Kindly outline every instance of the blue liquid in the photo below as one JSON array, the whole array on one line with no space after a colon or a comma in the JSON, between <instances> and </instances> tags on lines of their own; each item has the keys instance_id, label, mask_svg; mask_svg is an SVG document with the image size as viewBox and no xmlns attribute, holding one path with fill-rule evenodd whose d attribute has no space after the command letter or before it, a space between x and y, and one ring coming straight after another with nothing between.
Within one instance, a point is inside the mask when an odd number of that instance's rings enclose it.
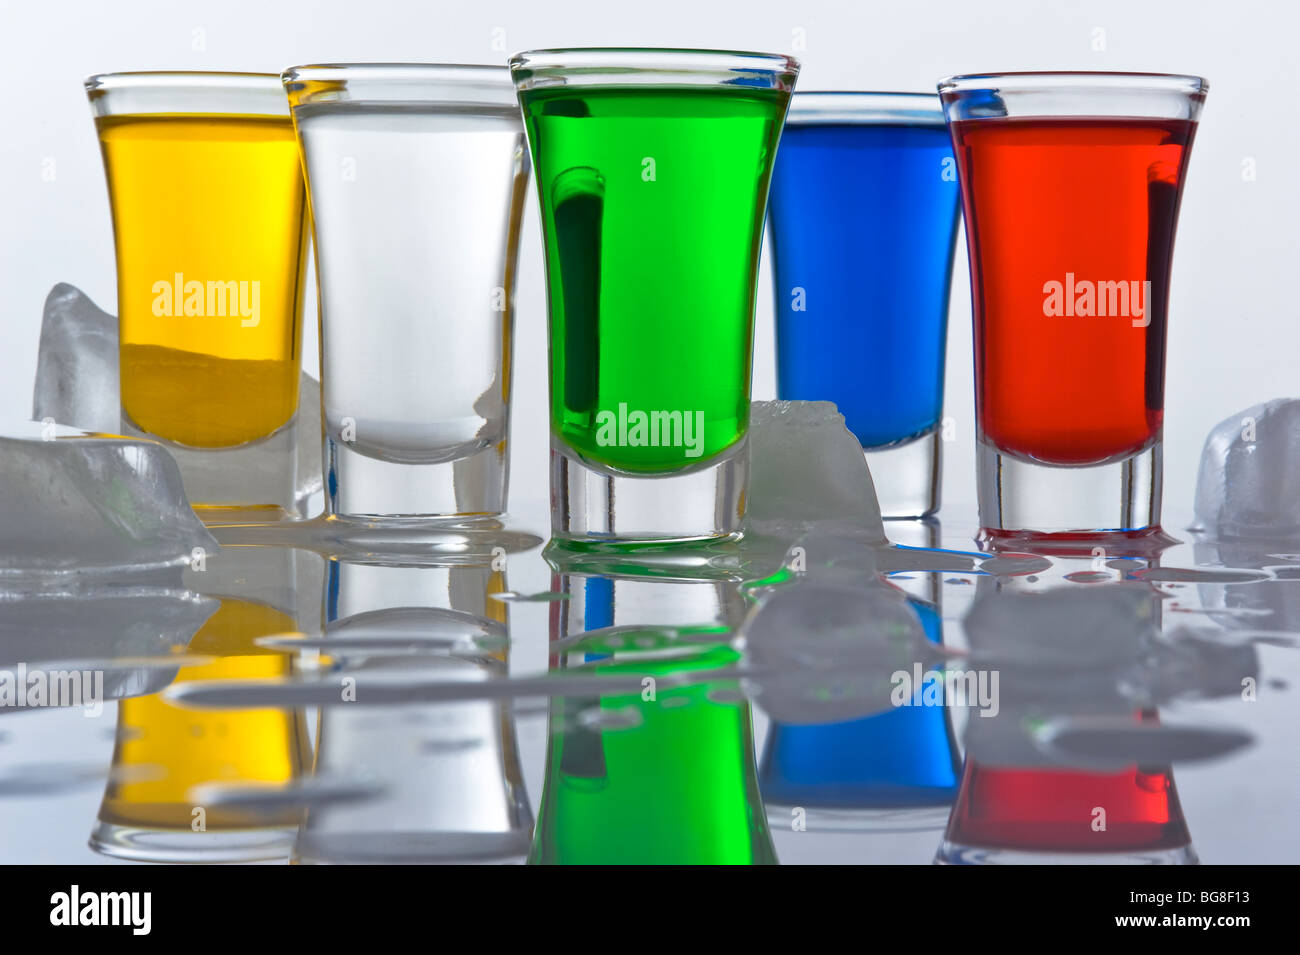
<instances>
[{"instance_id":1,"label":"blue liquid","mask_svg":"<svg viewBox=\"0 0 1300 955\"><path fill-rule=\"evenodd\" d=\"M908 808L948 805L954 800L959 786L960 762L944 706L911 706L856 720L822 725L771 724L759 771L760 787L764 800L769 804L838 809ZM911 599L930 640L940 642L941 620L933 608Z\"/></svg>"},{"instance_id":2,"label":"blue liquid","mask_svg":"<svg viewBox=\"0 0 1300 955\"><path fill-rule=\"evenodd\" d=\"M959 199L950 139L943 125L787 125L781 139L769 200L776 306L778 394L781 399L833 400L865 449L901 443L931 431L941 418L947 314ZM804 289L804 310L798 310L795 289Z\"/></svg>"}]
</instances>

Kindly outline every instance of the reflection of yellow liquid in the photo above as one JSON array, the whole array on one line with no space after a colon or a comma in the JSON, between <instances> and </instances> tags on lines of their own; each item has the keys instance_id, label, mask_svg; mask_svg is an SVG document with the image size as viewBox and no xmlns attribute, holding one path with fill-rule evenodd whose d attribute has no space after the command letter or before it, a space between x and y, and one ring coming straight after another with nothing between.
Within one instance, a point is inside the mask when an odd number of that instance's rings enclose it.
<instances>
[{"instance_id":1,"label":"reflection of yellow liquid","mask_svg":"<svg viewBox=\"0 0 1300 955\"><path fill-rule=\"evenodd\" d=\"M96 120L109 184L116 244L121 345L121 396L125 416L141 430L190 447L229 447L266 437L292 419L298 400L301 295L308 220L303 181L291 121L277 116L166 115L108 116Z\"/></svg>"},{"instance_id":2,"label":"reflection of yellow liquid","mask_svg":"<svg viewBox=\"0 0 1300 955\"><path fill-rule=\"evenodd\" d=\"M289 782L299 776L310 755L306 726L300 711L276 710L227 711L186 709L171 705L156 695L120 701L113 767L122 777L109 783L100 812L100 821L134 827L191 830L196 816L189 794L191 787L210 782L245 784ZM224 598L220 607L190 642L189 652L219 658L210 663L180 669L175 682L221 679L249 680L283 677L290 673L290 655L255 646L255 638L296 629L292 618L263 605ZM206 806L204 824L208 830L298 824L297 813L287 812L276 816L251 818Z\"/></svg>"}]
</instances>

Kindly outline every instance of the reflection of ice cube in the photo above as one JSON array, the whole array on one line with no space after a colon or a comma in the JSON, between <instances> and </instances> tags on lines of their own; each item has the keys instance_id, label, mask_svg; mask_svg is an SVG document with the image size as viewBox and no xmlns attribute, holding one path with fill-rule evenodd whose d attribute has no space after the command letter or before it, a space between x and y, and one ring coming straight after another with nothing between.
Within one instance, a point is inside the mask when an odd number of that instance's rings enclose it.
<instances>
[{"instance_id":1,"label":"reflection of ice cube","mask_svg":"<svg viewBox=\"0 0 1300 955\"><path fill-rule=\"evenodd\" d=\"M1111 761L1121 766L1132 762L1138 747L1156 765L1215 756L1249 742L1248 734L1192 727L1171 729L1139 723L1136 712L1175 700L1231 697L1240 691L1242 677L1258 678L1258 661L1251 645L1218 643L1190 630L1162 636L1159 629L1159 595L1142 584L1121 583L1085 588L1057 587L1038 593L992 590L980 596L963 621L971 653L966 666L997 675L996 706L988 715L972 713L963 735L968 757L987 766L1087 768Z\"/></svg>"},{"instance_id":2,"label":"reflection of ice cube","mask_svg":"<svg viewBox=\"0 0 1300 955\"><path fill-rule=\"evenodd\" d=\"M1158 596L1143 584L1124 583L1083 588L1060 587L1034 594L1012 591L989 591L980 596L963 621L973 660L981 664L1043 672L1074 673L1079 681L1087 672L1135 665L1141 656L1144 641L1156 633ZM1075 687L1035 687L1028 681L1034 691L1042 690L1055 698Z\"/></svg>"},{"instance_id":3,"label":"reflection of ice cube","mask_svg":"<svg viewBox=\"0 0 1300 955\"><path fill-rule=\"evenodd\" d=\"M857 718L890 709L895 673L911 673L916 663L926 670L942 661L942 651L928 640L916 612L897 589L864 579L852 584L841 580L818 582L815 575L776 590L752 615L741 630L760 704L771 717L785 723L826 723Z\"/></svg>"},{"instance_id":4,"label":"reflection of ice cube","mask_svg":"<svg viewBox=\"0 0 1300 955\"><path fill-rule=\"evenodd\" d=\"M1 588L8 579L32 573L105 571L109 569L178 566L190 561L196 547L211 555L218 547L189 506L175 461L160 444L149 441L87 436L58 437L48 432L42 437L0 437L0 583Z\"/></svg>"},{"instance_id":5,"label":"reflection of ice cube","mask_svg":"<svg viewBox=\"0 0 1300 955\"><path fill-rule=\"evenodd\" d=\"M1214 622L1229 630L1241 631L1300 632L1300 556L1282 552L1291 549L1281 540L1205 539L1195 543L1196 565L1201 566L1265 570L1273 575L1273 579L1249 583L1237 583L1209 581L1196 584L1202 606Z\"/></svg>"},{"instance_id":6,"label":"reflection of ice cube","mask_svg":"<svg viewBox=\"0 0 1300 955\"><path fill-rule=\"evenodd\" d=\"M121 430L117 318L99 309L88 297L71 285L60 283L52 289L45 303L34 391L33 416L36 420L51 418L58 423L88 431L117 433ZM297 433L297 499L302 509L310 496L322 490L321 466L320 389L318 382L305 372L301 375Z\"/></svg>"},{"instance_id":7,"label":"reflection of ice cube","mask_svg":"<svg viewBox=\"0 0 1300 955\"><path fill-rule=\"evenodd\" d=\"M1195 498L1195 511L1198 521L1212 534L1231 537L1280 539L1300 536L1300 399L1278 399L1247 409L1220 422L1209 433L1202 454Z\"/></svg>"},{"instance_id":8,"label":"reflection of ice cube","mask_svg":"<svg viewBox=\"0 0 1300 955\"><path fill-rule=\"evenodd\" d=\"M749 496L749 519L752 525L777 534L780 527L831 521L845 529L854 528L883 543L885 537L874 486L858 441L846 428L843 417L830 402L794 401L757 401L752 403L750 434L751 472Z\"/></svg>"},{"instance_id":9,"label":"reflection of ice cube","mask_svg":"<svg viewBox=\"0 0 1300 955\"><path fill-rule=\"evenodd\" d=\"M179 665L167 666L167 657L184 649L196 631L216 611L219 601L176 586L177 572L170 572L174 577L124 587L120 580L109 584L34 593L0 591L0 672L14 672L21 663L30 671L41 670L50 675L76 671L102 671L104 699L112 700L158 692L174 679ZM74 705L64 701L53 701L58 705ZM89 691L83 683L82 695Z\"/></svg>"},{"instance_id":10,"label":"reflection of ice cube","mask_svg":"<svg viewBox=\"0 0 1300 955\"><path fill-rule=\"evenodd\" d=\"M74 286L59 282L50 292L45 303L38 357L32 416L38 420L49 417L60 423L92 431L115 433L120 429L118 339L117 319L100 309Z\"/></svg>"}]
</instances>

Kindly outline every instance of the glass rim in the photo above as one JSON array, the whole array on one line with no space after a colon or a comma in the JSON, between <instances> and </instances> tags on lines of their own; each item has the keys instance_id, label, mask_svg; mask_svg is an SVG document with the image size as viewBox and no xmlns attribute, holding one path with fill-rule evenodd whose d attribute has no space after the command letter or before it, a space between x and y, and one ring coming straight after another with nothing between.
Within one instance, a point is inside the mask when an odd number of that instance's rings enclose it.
<instances>
[{"instance_id":1,"label":"glass rim","mask_svg":"<svg viewBox=\"0 0 1300 955\"><path fill-rule=\"evenodd\" d=\"M843 124L848 125L896 124L945 126L945 121L942 102L936 93L889 91L797 91L792 95L785 125Z\"/></svg>"},{"instance_id":2,"label":"glass rim","mask_svg":"<svg viewBox=\"0 0 1300 955\"><path fill-rule=\"evenodd\" d=\"M353 63L323 63L295 65L282 70L278 77L283 84L302 79L322 81L350 80L424 83L432 81L453 82L475 79L486 80L501 77L507 85L511 83L509 68L505 65L404 62L357 62Z\"/></svg>"},{"instance_id":3,"label":"glass rim","mask_svg":"<svg viewBox=\"0 0 1300 955\"><path fill-rule=\"evenodd\" d=\"M783 54L731 50L639 47L577 47L528 50L515 54L508 61L511 73L520 91L539 86L579 85L584 86L672 85L733 87L753 89L766 87L731 82L738 78L767 78L767 88L792 91L800 68L799 60Z\"/></svg>"},{"instance_id":4,"label":"glass rim","mask_svg":"<svg viewBox=\"0 0 1300 955\"><path fill-rule=\"evenodd\" d=\"M279 74L231 71L127 71L92 74L83 82L87 93L106 92L117 90L173 90L177 91L227 89L233 91L261 91L274 88L279 81Z\"/></svg>"},{"instance_id":5,"label":"glass rim","mask_svg":"<svg viewBox=\"0 0 1300 955\"><path fill-rule=\"evenodd\" d=\"M1194 95L1208 93L1209 83L1202 77L1190 74L1177 74L1150 72L1095 71L1015 71L961 74L946 77L938 83L939 95L952 95L966 92L992 90L1019 92L1085 90L1091 92L1113 90L1117 92L1132 91L1151 91Z\"/></svg>"},{"instance_id":6,"label":"glass rim","mask_svg":"<svg viewBox=\"0 0 1300 955\"><path fill-rule=\"evenodd\" d=\"M85 81L84 86L94 115L98 118L117 116L205 116L216 115L288 118L289 110L278 74L206 71L137 71L91 75Z\"/></svg>"}]
</instances>

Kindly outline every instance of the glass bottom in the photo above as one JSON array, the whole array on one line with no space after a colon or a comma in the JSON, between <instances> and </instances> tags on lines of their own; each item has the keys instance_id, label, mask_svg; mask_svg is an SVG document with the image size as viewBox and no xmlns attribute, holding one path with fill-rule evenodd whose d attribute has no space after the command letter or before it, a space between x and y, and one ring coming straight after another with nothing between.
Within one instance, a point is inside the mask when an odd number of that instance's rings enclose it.
<instances>
[{"instance_id":1,"label":"glass bottom","mask_svg":"<svg viewBox=\"0 0 1300 955\"><path fill-rule=\"evenodd\" d=\"M324 441L326 510L328 516L380 524L499 515L505 511L508 469L506 440L457 460L430 464L397 463L369 457L328 437Z\"/></svg>"},{"instance_id":2,"label":"glass bottom","mask_svg":"<svg viewBox=\"0 0 1300 955\"><path fill-rule=\"evenodd\" d=\"M292 862L302 865L342 864L374 865L379 864L523 864L532 842L529 831L495 833L377 832L336 833L304 833L297 841Z\"/></svg>"},{"instance_id":3,"label":"glass bottom","mask_svg":"<svg viewBox=\"0 0 1300 955\"><path fill-rule=\"evenodd\" d=\"M1121 461L1093 466L1057 467L1031 462L1001 453L981 436L976 451L980 526L991 536L1007 535L1021 537L1060 534L1099 533L1129 534L1159 530L1162 478L1162 443L1158 440L1148 448Z\"/></svg>"},{"instance_id":4,"label":"glass bottom","mask_svg":"<svg viewBox=\"0 0 1300 955\"><path fill-rule=\"evenodd\" d=\"M941 467L941 436L937 426L921 436L903 444L881 448L864 448L864 454L874 486L882 518L922 518L936 514L940 505Z\"/></svg>"},{"instance_id":5,"label":"glass bottom","mask_svg":"<svg viewBox=\"0 0 1300 955\"><path fill-rule=\"evenodd\" d=\"M215 516L227 510L261 514L261 520L274 520L286 517L302 517L306 498L299 499L297 484L297 459L298 425L297 417L266 438L231 448L195 448L176 444L138 429L124 414L122 421L123 436L143 438L162 443L177 462L188 502L198 512L210 511Z\"/></svg>"},{"instance_id":6,"label":"glass bottom","mask_svg":"<svg viewBox=\"0 0 1300 955\"><path fill-rule=\"evenodd\" d=\"M1200 861L1191 845L1167 849L1135 850L1128 852L1072 853L1064 852L1040 852L968 846L944 840L940 846L933 863L940 865L1034 865L1055 864L1078 865L1199 865Z\"/></svg>"},{"instance_id":7,"label":"glass bottom","mask_svg":"<svg viewBox=\"0 0 1300 955\"><path fill-rule=\"evenodd\" d=\"M742 530L749 465L747 440L739 443L727 456L710 465L681 474L639 477L600 471L577 459L561 444L553 440L551 454L551 500L553 537L572 542L627 544L650 544L722 539L738 535Z\"/></svg>"},{"instance_id":8,"label":"glass bottom","mask_svg":"<svg viewBox=\"0 0 1300 955\"><path fill-rule=\"evenodd\" d=\"M917 806L890 808L830 808L808 807L804 809L803 822L807 832L841 832L850 833L883 832L903 833L916 832L942 832L948 823L953 795L950 791L942 803L930 806ZM769 824L773 832L791 827L795 807L770 803L766 808Z\"/></svg>"},{"instance_id":9,"label":"glass bottom","mask_svg":"<svg viewBox=\"0 0 1300 955\"><path fill-rule=\"evenodd\" d=\"M209 864L272 861L287 862L294 842L295 829L279 827L200 831L151 829L110 823L100 820L92 832L88 843L93 850L107 856L140 862Z\"/></svg>"}]
</instances>

